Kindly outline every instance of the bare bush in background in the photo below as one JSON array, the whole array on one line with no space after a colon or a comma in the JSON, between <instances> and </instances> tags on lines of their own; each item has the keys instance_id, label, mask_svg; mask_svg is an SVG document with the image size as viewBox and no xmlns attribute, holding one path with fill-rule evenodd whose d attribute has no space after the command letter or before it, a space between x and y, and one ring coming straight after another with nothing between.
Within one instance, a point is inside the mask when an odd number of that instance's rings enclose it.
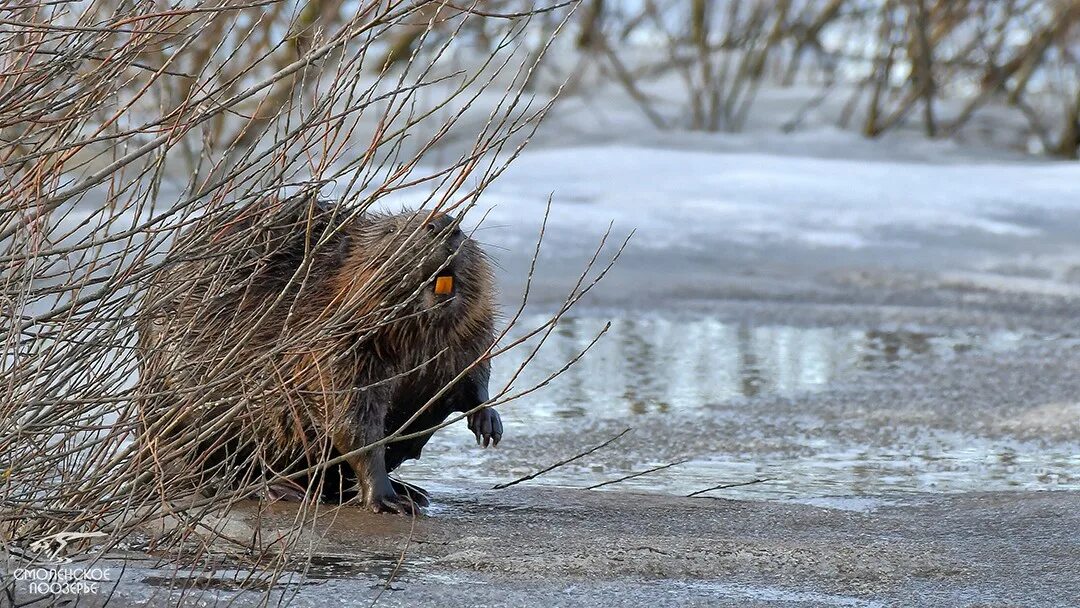
<instances>
[{"instance_id":1,"label":"bare bush in background","mask_svg":"<svg viewBox=\"0 0 1080 608\"><path fill-rule=\"evenodd\" d=\"M761 86L818 88L809 104L820 105L829 97L844 98L833 120L871 138L906 127L932 137L957 136L983 112L989 112L987 123L1002 116L1019 118L1038 145L1013 141L1016 146L1073 158L1077 157L1080 86L1080 6L1072 0L650 0L589 0L575 15L578 51L599 65L608 82L622 89L656 128L735 132L744 129ZM776 127L798 128L804 111Z\"/></svg>"}]
</instances>

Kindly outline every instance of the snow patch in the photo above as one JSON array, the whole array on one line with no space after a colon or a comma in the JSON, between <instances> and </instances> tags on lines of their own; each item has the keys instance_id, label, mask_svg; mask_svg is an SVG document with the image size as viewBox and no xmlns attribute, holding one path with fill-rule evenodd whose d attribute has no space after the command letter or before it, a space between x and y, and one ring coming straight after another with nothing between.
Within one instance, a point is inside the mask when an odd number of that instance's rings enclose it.
<instances>
[{"instance_id":1,"label":"snow patch","mask_svg":"<svg viewBox=\"0 0 1080 608\"><path fill-rule=\"evenodd\" d=\"M751 243L786 242L821 248L857 249L876 244L916 246L891 234L912 231L944 236L966 232L1021 238L1037 237L1041 229L1014 219L1032 211L1080 208L1080 165L1061 163L982 163L935 165L920 162L806 158L748 153L720 153L613 145L539 150L525 152L480 200L483 207L495 206L485 224L514 226L513 234L492 234L501 244L511 246L532 234L550 194L554 199L548 228L558 238L577 241L600 234L612 220L619 229L638 231L635 247L706 250L718 242Z\"/></svg>"}]
</instances>

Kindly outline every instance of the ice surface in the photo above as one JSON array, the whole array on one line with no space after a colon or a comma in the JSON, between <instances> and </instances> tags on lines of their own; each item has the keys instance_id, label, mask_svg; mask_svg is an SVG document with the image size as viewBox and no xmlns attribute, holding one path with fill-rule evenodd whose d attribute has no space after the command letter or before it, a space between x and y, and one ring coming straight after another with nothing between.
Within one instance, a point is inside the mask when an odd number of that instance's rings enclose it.
<instances>
[{"instance_id":1,"label":"ice surface","mask_svg":"<svg viewBox=\"0 0 1080 608\"><path fill-rule=\"evenodd\" d=\"M968 231L995 236L1033 237L1040 231L1020 219L1030 214L1061 209L1080 210L1080 165L1073 163L977 163L937 164L878 160L805 158L751 153L724 153L611 145L529 151L522 155L485 195L481 204L495 206L485 223L515 227L510 231L493 230L483 235L511 247L534 234L530 229L538 220L550 194L553 202L550 224L557 239L599 235L613 219L621 230L637 229L636 247L706 250L717 241L748 243L793 242L816 247L855 249L882 243L917 246L891 235L911 230L945 235Z\"/></svg>"}]
</instances>

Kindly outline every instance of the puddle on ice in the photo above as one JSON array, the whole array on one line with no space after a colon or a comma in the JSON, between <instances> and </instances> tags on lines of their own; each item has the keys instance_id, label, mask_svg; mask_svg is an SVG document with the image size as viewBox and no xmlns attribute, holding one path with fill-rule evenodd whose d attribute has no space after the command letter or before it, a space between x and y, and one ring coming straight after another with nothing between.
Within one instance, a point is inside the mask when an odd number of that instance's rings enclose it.
<instances>
[{"instance_id":1,"label":"puddle on ice","mask_svg":"<svg viewBox=\"0 0 1080 608\"><path fill-rule=\"evenodd\" d=\"M962 358L1014 350L1037 338L1020 333L836 327L755 326L725 323L716 319L649 316L614 320L609 331L590 352L555 381L502 410L507 430L506 455L469 448L463 429L451 428L438 433L426 449L424 459L406 464L401 475L436 488L448 478L491 484L515 478L536 462L514 461L512 437L539 434L567 437L550 450L546 463L574 455L585 448L575 430L623 426L661 429L672 424L713 425L714 434L681 452L690 462L604 488L684 494L723 482L770 478L766 483L726 490L716 496L768 499L874 495L896 491L936 492L1080 487L1080 452L1075 446L1030 446L1011 440L993 441L916 422L897 430L875 428L861 445L856 434L832 432L823 412L769 402L777 396L796 398L842 385L872 386L863 371L888 372L910 366L941 365ZM537 483L584 487L674 461L664 450L627 454L626 448L599 451L586 460L544 475ZM515 391L530 388L579 354L604 326L604 318L564 318L527 369L514 382ZM492 393L505 384L518 367L512 355L499 361L493 370ZM648 437L675 443L683 439L674 428L667 435L655 431Z\"/></svg>"}]
</instances>

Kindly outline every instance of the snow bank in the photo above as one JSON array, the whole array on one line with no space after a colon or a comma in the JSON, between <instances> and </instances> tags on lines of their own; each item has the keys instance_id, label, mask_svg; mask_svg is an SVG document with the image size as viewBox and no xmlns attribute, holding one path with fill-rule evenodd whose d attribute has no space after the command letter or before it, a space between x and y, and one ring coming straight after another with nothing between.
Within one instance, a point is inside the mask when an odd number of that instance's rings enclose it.
<instances>
[{"instance_id":1,"label":"snow bank","mask_svg":"<svg viewBox=\"0 0 1080 608\"><path fill-rule=\"evenodd\" d=\"M509 247L531 239L549 195L554 195L549 231L559 241L592 241L613 219L620 230L638 229L635 247L702 249L721 241L748 243L791 242L818 247L857 249L873 244L910 245L895 235L911 231L944 235L970 230L992 236L1034 237L1040 229L1026 219L1064 209L1080 211L1080 163L949 164L809 158L743 153L702 152L612 145L608 146L542 149L525 152L483 196L481 207L494 207L484 224L508 228L483 232L484 239Z\"/></svg>"}]
</instances>

